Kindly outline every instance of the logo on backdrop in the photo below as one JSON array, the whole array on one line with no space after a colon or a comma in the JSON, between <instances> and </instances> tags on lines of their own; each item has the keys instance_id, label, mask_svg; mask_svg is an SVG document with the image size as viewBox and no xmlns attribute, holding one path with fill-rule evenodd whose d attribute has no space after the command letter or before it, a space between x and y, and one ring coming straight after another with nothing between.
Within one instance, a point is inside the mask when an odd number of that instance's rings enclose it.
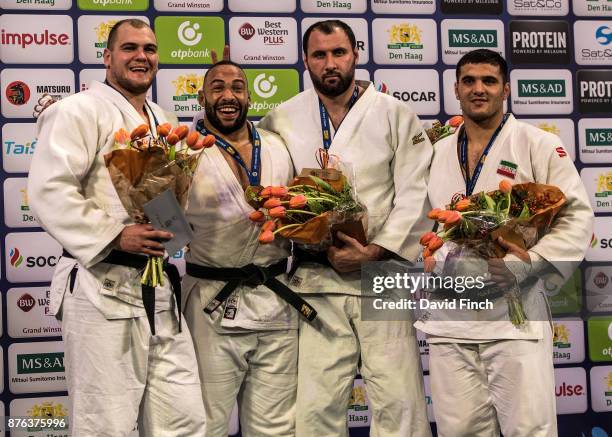
<instances>
[{"instance_id":1,"label":"logo on backdrop","mask_svg":"<svg viewBox=\"0 0 612 437\"><path fill-rule=\"evenodd\" d=\"M579 98L579 110L584 113L592 113L609 112L612 104L612 70L578 70L576 75Z\"/></svg>"},{"instance_id":2,"label":"logo on backdrop","mask_svg":"<svg viewBox=\"0 0 612 437\"><path fill-rule=\"evenodd\" d=\"M195 11L207 13L210 12L220 12L224 9L223 0L191 0L188 2L178 2L171 0L154 0L154 8L158 11Z\"/></svg>"},{"instance_id":3,"label":"logo on backdrop","mask_svg":"<svg viewBox=\"0 0 612 437\"><path fill-rule=\"evenodd\" d=\"M609 0L573 0L573 11L576 16L612 16L612 2Z\"/></svg>"},{"instance_id":4,"label":"logo on backdrop","mask_svg":"<svg viewBox=\"0 0 612 437\"><path fill-rule=\"evenodd\" d=\"M247 69L245 72L249 85L249 89L252 90L251 97L251 102L248 114L250 116L263 116L270 110L275 108L285 101L296 95L299 91L299 77L297 71L292 69Z\"/></svg>"},{"instance_id":5,"label":"logo on backdrop","mask_svg":"<svg viewBox=\"0 0 612 437\"><path fill-rule=\"evenodd\" d=\"M587 321L588 329L588 334L589 356L592 362L612 362L612 316L596 316L591 318Z\"/></svg>"},{"instance_id":6,"label":"logo on backdrop","mask_svg":"<svg viewBox=\"0 0 612 437\"><path fill-rule=\"evenodd\" d=\"M116 11L143 11L149 8L149 0L77 0L78 8L82 10L93 10Z\"/></svg>"},{"instance_id":7,"label":"logo on backdrop","mask_svg":"<svg viewBox=\"0 0 612 437\"><path fill-rule=\"evenodd\" d=\"M274 64L294 64L298 59L298 46L297 39L298 35L297 22L291 17L275 17L274 19L257 17L234 17L229 20L231 54L231 58L237 62L249 64L263 63Z\"/></svg>"},{"instance_id":8,"label":"logo on backdrop","mask_svg":"<svg viewBox=\"0 0 612 437\"><path fill-rule=\"evenodd\" d=\"M507 3L508 12L512 15L525 16L566 16L569 10L569 0L509 0Z\"/></svg>"},{"instance_id":9,"label":"logo on backdrop","mask_svg":"<svg viewBox=\"0 0 612 437\"><path fill-rule=\"evenodd\" d=\"M300 2L302 10L307 13L328 13L332 12L343 13L352 13L357 14L365 12L367 7L366 0L331 0L327 1L317 0L301 0Z\"/></svg>"},{"instance_id":10,"label":"logo on backdrop","mask_svg":"<svg viewBox=\"0 0 612 437\"><path fill-rule=\"evenodd\" d=\"M503 7L503 2L500 0L488 0L484 2L480 0L441 0L441 9L443 13L450 14L479 14L498 15L502 13Z\"/></svg>"},{"instance_id":11,"label":"logo on backdrop","mask_svg":"<svg viewBox=\"0 0 612 437\"><path fill-rule=\"evenodd\" d=\"M574 50L576 63L583 65L604 65L609 66L612 62L612 21L576 21L574 24Z\"/></svg>"},{"instance_id":12,"label":"logo on backdrop","mask_svg":"<svg viewBox=\"0 0 612 437\"><path fill-rule=\"evenodd\" d=\"M580 160L586 163L608 163L612 162L612 119L590 119L584 118L579 121L578 127L579 129Z\"/></svg>"},{"instance_id":13,"label":"logo on backdrop","mask_svg":"<svg viewBox=\"0 0 612 437\"><path fill-rule=\"evenodd\" d=\"M199 69L163 69L158 72L156 81L157 85L157 102L161 107L170 108L175 112L178 117L192 117L197 113L203 109L198 102L198 92L203 86L205 70Z\"/></svg>"},{"instance_id":14,"label":"logo on backdrop","mask_svg":"<svg viewBox=\"0 0 612 437\"><path fill-rule=\"evenodd\" d=\"M211 50L213 49L218 53L222 53L225 42L224 20L220 17L190 17L160 16L155 19L154 26L158 44L159 59L161 63L176 64L211 64Z\"/></svg>"},{"instance_id":15,"label":"logo on backdrop","mask_svg":"<svg viewBox=\"0 0 612 437\"><path fill-rule=\"evenodd\" d=\"M403 102L408 103L417 114L422 115L437 115L440 110L440 100L438 74L436 70L402 70L380 69L375 71L374 80L377 85L377 89L390 95Z\"/></svg>"},{"instance_id":16,"label":"logo on backdrop","mask_svg":"<svg viewBox=\"0 0 612 437\"><path fill-rule=\"evenodd\" d=\"M511 59L513 63L539 63L566 64L570 62L569 41L569 27L567 21L556 21L516 20L510 22L509 26L511 46Z\"/></svg>"},{"instance_id":17,"label":"logo on backdrop","mask_svg":"<svg viewBox=\"0 0 612 437\"><path fill-rule=\"evenodd\" d=\"M9 346L9 390L15 394L66 391L66 384L63 345L62 341L53 341L49 342L23 343L14 343Z\"/></svg>"},{"instance_id":18,"label":"logo on backdrop","mask_svg":"<svg viewBox=\"0 0 612 437\"><path fill-rule=\"evenodd\" d=\"M27 84L21 81L13 81L6 86L5 94L8 102L14 105L19 106L26 104L30 98L30 89Z\"/></svg>"},{"instance_id":19,"label":"logo on backdrop","mask_svg":"<svg viewBox=\"0 0 612 437\"><path fill-rule=\"evenodd\" d=\"M377 14L431 14L435 13L436 7L436 2L433 0L404 0L400 1L392 0L372 0L371 5L372 11Z\"/></svg>"},{"instance_id":20,"label":"logo on backdrop","mask_svg":"<svg viewBox=\"0 0 612 437\"><path fill-rule=\"evenodd\" d=\"M437 60L437 30L435 21L428 19L416 19L408 21L404 19L375 19L372 24L373 30L374 59L377 64L435 64Z\"/></svg>"},{"instance_id":21,"label":"logo on backdrop","mask_svg":"<svg viewBox=\"0 0 612 437\"><path fill-rule=\"evenodd\" d=\"M442 56L445 64L453 65L457 63L462 56L473 50L481 48L487 48L497 52L504 56L504 26L501 20L466 20L444 19L441 24L442 50Z\"/></svg>"},{"instance_id":22,"label":"logo on backdrop","mask_svg":"<svg viewBox=\"0 0 612 437\"><path fill-rule=\"evenodd\" d=\"M512 91L511 96L513 108L513 112L519 114L539 114L543 113L552 114L567 114L571 113L573 108L572 97L572 87L571 72L568 70L528 70L514 69L510 75L511 87Z\"/></svg>"},{"instance_id":23,"label":"logo on backdrop","mask_svg":"<svg viewBox=\"0 0 612 437\"><path fill-rule=\"evenodd\" d=\"M584 368L578 367L570 368L555 368L555 389L557 408L557 414L571 414L584 413L587 409L587 400L586 373Z\"/></svg>"}]
</instances>

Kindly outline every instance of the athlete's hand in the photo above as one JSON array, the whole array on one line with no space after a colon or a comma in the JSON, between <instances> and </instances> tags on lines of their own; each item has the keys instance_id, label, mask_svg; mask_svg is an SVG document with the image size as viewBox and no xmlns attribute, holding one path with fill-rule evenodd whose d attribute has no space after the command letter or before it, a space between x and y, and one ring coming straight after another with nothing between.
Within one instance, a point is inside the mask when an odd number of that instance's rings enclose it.
<instances>
[{"instance_id":1,"label":"athlete's hand","mask_svg":"<svg viewBox=\"0 0 612 437\"><path fill-rule=\"evenodd\" d=\"M510 288L516 284L516 277L507 267L503 258L493 258L488 260L488 270L491 275L491 280L497 284L501 288L505 289ZM525 263L531 263L531 260L527 251L515 244L507 241L500 237L497 240L501 247L507 250L507 254L511 254L515 256Z\"/></svg>"},{"instance_id":2,"label":"athlete's hand","mask_svg":"<svg viewBox=\"0 0 612 437\"><path fill-rule=\"evenodd\" d=\"M328 249L327 254L329 260L335 270L342 273L346 273L360 270L362 262L375 261L383 258L387 251L382 247L375 244L363 245L357 240L339 231L336 235L338 239L345 243L340 249L333 246Z\"/></svg>"},{"instance_id":3,"label":"athlete's hand","mask_svg":"<svg viewBox=\"0 0 612 437\"><path fill-rule=\"evenodd\" d=\"M226 61L230 60L230 49L229 45L225 45L224 47L222 60ZM216 51L217 50L211 49L211 56L212 64L216 64L219 60L218 59L218 55Z\"/></svg>"},{"instance_id":4,"label":"athlete's hand","mask_svg":"<svg viewBox=\"0 0 612 437\"><path fill-rule=\"evenodd\" d=\"M42 112L50 106L57 101L52 97L48 94L44 94L39 98L37 103L34 108L33 115L34 118L38 118L42 113Z\"/></svg>"},{"instance_id":5,"label":"athlete's hand","mask_svg":"<svg viewBox=\"0 0 612 437\"><path fill-rule=\"evenodd\" d=\"M117 245L120 250L131 253L155 256L164 256L164 246L159 242L172 239L175 236L169 232L155 230L151 224L136 224L126 226L117 238Z\"/></svg>"}]
</instances>

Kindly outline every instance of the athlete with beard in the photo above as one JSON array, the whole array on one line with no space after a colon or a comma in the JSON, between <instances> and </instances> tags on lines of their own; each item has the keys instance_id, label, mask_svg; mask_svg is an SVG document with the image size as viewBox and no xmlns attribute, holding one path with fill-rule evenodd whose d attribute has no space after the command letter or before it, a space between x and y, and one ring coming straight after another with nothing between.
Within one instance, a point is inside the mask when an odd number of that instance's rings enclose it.
<instances>
[{"instance_id":1,"label":"athlete with beard","mask_svg":"<svg viewBox=\"0 0 612 437\"><path fill-rule=\"evenodd\" d=\"M203 134L212 133L217 139L216 147L203 150L196 173L187 209L187 217L196 234L186 255L187 273L183 281L185 318L192 332L197 355L207 420L207 437L227 436L229 419L234 403L238 400L242 435L246 437L257 436L295 436L295 401L297 381L297 312L278 295L292 292L285 286L289 246L286 240L280 239L262 246L258 241L261 225L250 220L249 215L255 211L245 200L245 190L250 185L277 186L286 185L292 176L292 168L288 152L280 137L262 129L257 129L246 119L249 106L249 94L245 74L239 66L229 61L220 61L207 71L199 98L204 111L195 117L194 126Z\"/></svg>"},{"instance_id":2,"label":"athlete with beard","mask_svg":"<svg viewBox=\"0 0 612 437\"><path fill-rule=\"evenodd\" d=\"M331 247L323 257L302 260L290 283L320 312L313 324L300 322L296 434L300 436L344 436L348 434L347 407L357 369L362 374L373 411L370 435L390 437L427 436L431 434L427 417L419 350L411 320L387 321L385 314L380 314L381 321L364 320L362 309L371 307L375 297L361 295L360 270L362 263L394 257L415 261L420 250L418 242L420 234L432 228L425 215L428 210L426 181L433 150L417 116L407 105L385 94L376 91L370 82L355 82L354 74L358 56L355 37L349 26L337 19L314 23L305 33L303 39L303 59L315 88L304 91L270 112L260 123L260 127L279 133L286 143L297 172L304 168L317 168L317 150L322 147L337 155L346 168L352 168L358 196L368 209L368 242L365 246L345 234L337 233L344 244L341 248Z\"/></svg>"},{"instance_id":3,"label":"athlete with beard","mask_svg":"<svg viewBox=\"0 0 612 437\"><path fill-rule=\"evenodd\" d=\"M200 436L205 434L204 411L194 349L187 327L179 326L176 301L167 274L163 286L157 286L154 305L155 316L149 321L144 307L140 279L148 255L163 256L165 251L159 240L172 238L171 233L154 230L151 225L133 223L122 205L110 178L103 157L115 148L115 134L122 129L129 131L146 122L154 134L157 126L166 122L178 125L176 117L145 98L158 69L157 43L154 33L146 23L136 19L120 20L110 32L104 55L106 83L93 82L87 90L64 99L45 110L38 122L38 145L32 161L28 182L30 202L42 227L66 249L55 270L50 289L50 313L62 320L68 392L71 398L70 427L73 436L128 436L138 420L140 435L157 437Z\"/></svg>"}]
</instances>

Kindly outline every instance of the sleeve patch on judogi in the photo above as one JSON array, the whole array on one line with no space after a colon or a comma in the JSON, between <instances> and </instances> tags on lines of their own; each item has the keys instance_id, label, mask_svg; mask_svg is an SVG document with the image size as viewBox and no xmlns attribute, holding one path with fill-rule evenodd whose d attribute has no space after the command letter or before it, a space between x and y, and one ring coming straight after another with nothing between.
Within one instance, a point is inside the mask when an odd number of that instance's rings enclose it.
<instances>
[{"instance_id":1,"label":"sleeve patch on judogi","mask_svg":"<svg viewBox=\"0 0 612 437\"><path fill-rule=\"evenodd\" d=\"M567 156L567 152L565 150L562 146L560 146L555 149L558 155L558 156L562 158Z\"/></svg>"},{"instance_id":2,"label":"sleeve patch on judogi","mask_svg":"<svg viewBox=\"0 0 612 437\"><path fill-rule=\"evenodd\" d=\"M425 141L424 134L425 133L421 132L416 135L412 137L412 144L415 145Z\"/></svg>"}]
</instances>

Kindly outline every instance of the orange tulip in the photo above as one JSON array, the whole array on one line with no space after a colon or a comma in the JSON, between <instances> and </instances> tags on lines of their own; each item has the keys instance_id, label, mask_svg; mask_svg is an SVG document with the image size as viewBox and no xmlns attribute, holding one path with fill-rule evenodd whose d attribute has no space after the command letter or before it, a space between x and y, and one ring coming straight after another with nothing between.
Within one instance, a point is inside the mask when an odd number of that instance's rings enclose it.
<instances>
[{"instance_id":1,"label":"orange tulip","mask_svg":"<svg viewBox=\"0 0 612 437\"><path fill-rule=\"evenodd\" d=\"M273 208L268 211L269 215L274 218L282 218L286 217L286 211L285 207L281 206L278 206Z\"/></svg>"},{"instance_id":2,"label":"orange tulip","mask_svg":"<svg viewBox=\"0 0 612 437\"><path fill-rule=\"evenodd\" d=\"M130 136L128 132L123 128L122 128L114 134L114 137L116 141L120 144L125 144L130 138Z\"/></svg>"},{"instance_id":3,"label":"orange tulip","mask_svg":"<svg viewBox=\"0 0 612 437\"><path fill-rule=\"evenodd\" d=\"M507 194L511 192L512 190L512 185L508 180L504 179L500 181L499 185L499 189L502 193Z\"/></svg>"},{"instance_id":4,"label":"orange tulip","mask_svg":"<svg viewBox=\"0 0 612 437\"><path fill-rule=\"evenodd\" d=\"M425 259L433 255L433 252L428 248L430 247L425 247L423 251L423 258Z\"/></svg>"},{"instance_id":5,"label":"orange tulip","mask_svg":"<svg viewBox=\"0 0 612 437\"><path fill-rule=\"evenodd\" d=\"M271 186L267 186L260 191L259 195L264 198L267 198L272 196L272 188Z\"/></svg>"},{"instance_id":6,"label":"orange tulip","mask_svg":"<svg viewBox=\"0 0 612 437\"><path fill-rule=\"evenodd\" d=\"M265 220L265 216L263 212L261 211L254 211L249 215L249 219L254 222L261 223L263 223Z\"/></svg>"},{"instance_id":7,"label":"orange tulip","mask_svg":"<svg viewBox=\"0 0 612 437\"><path fill-rule=\"evenodd\" d=\"M307 205L307 200L306 196L300 194L295 196L290 199L289 203L289 207L292 209L300 209Z\"/></svg>"},{"instance_id":8,"label":"orange tulip","mask_svg":"<svg viewBox=\"0 0 612 437\"><path fill-rule=\"evenodd\" d=\"M461 115L457 115L455 116L454 116L448 120L447 124L455 128L460 126L463 122L463 118Z\"/></svg>"},{"instance_id":9,"label":"orange tulip","mask_svg":"<svg viewBox=\"0 0 612 437\"><path fill-rule=\"evenodd\" d=\"M436 263L436 261L434 257L433 256L429 256L424 259L424 271L428 273L433 271L435 267Z\"/></svg>"},{"instance_id":10,"label":"orange tulip","mask_svg":"<svg viewBox=\"0 0 612 437\"><path fill-rule=\"evenodd\" d=\"M272 196L281 198L287 196L288 192L287 187L283 186L280 186L276 187L272 187Z\"/></svg>"},{"instance_id":11,"label":"orange tulip","mask_svg":"<svg viewBox=\"0 0 612 437\"><path fill-rule=\"evenodd\" d=\"M178 143L180 140L180 138L173 132L172 132L166 137L166 141L171 145L174 145Z\"/></svg>"},{"instance_id":12,"label":"orange tulip","mask_svg":"<svg viewBox=\"0 0 612 437\"><path fill-rule=\"evenodd\" d=\"M142 124L137 127L131 132L130 137L131 140L135 140L141 138L142 138L148 133L149 129L148 125L144 124Z\"/></svg>"},{"instance_id":13,"label":"orange tulip","mask_svg":"<svg viewBox=\"0 0 612 437\"><path fill-rule=\"evenodd\" d=\"M447 218L451 211L449 210L442 210L438 213L437 218L437 222L438 220L441 224L442 223L446 222Z\"/></svg>"},{"instance_id":14,"label":"orange tulip","mask_svg":"<svg viewBox=\"0 0 612 437\"><path fill-rule=\"evenodd\" d=\"M438 216L438 215L442 210L439 208L433 208L428 214L428 218L433 220L437 220Z\"/></svg>"},{"instance_id":15,"label":"orange tulip","mask_svg":"<svg viewBox=\"0 0 612 437\"><path fill-rule=\"evenodd\" d=\"M181 140L185 138L188 134L189 132L189 128L186 126L183 125L175 127L172 131L172 133L176 134L179 138L179 140Z\"/></svg>"},{"instance_id":16,"label":"orange tulip","mask_svg":"<svg viewBox=\"0 0 612 437\"><path fill-rule=\"evenodd\" d=\"M206 148L212 147L216 142L216 139L214 135L209 134L204 137L203 147Z\"/></svg>"},{"instance_id":17,"label":"orange tulip","mask_svg":"<svg viewBox=\"0 0 612 437\"><path fill-rule=\"evenodd\" d=\"M422 235L422 236L419 242L422 246L427 246L428 242L433 238L437 236L436 235L433 231L429 231Z\"/></svg>"},{"instance_id":18,"label":"orange tulip","mask_svg":"<svg viewBox=\"0 0 612 437\"><path fill-rule=\"evenodd\" d=\"M281 202L280 199L276 198L270 198L264 202L263 207L269 210L281 206Z\"/></svg>"},{"instance_id":19,"label":"orange tulip","mask_svg":"<svg viewBox=\"0 0 612 437\"><path fill-rule=\"evenodd\" d=\"M262 230L266 230L273 231L276 229L276 222L272 220L267 220L262 226Z\"/></svg>"},{"instance_id":20,"label":"orange tulip","mask_svg":"<svg viewBox=\"0 0 612 437\"><path fill-rule=\"evenodd\" d=\"M430 239L427 245L427 247L432 253L436 250L440 248L444 243L444 241L440 238L436 236L435 238Z\"/></svg>"},{"instance_id":21,"label":"orange tulip","mask_svg":"<svg viewBox=\"0 0 612 437\"><path fill-rule=\"evenodd\" d=\"M264 230L260 235L259 238L259 242L262 244L268 244L274 241L275 236L273 232L268 230Z\"/></svg>"},{"instance_id":22,"label":"orange tulip","mask_svg":"<svg viewBox=\"0 0 612 437\"><path fill-rule=\"evenodd\" d=\"M198 140L199 136L198 132L194 131L191 131L187 136L186 140L186 144L188 147L193 149Z\"/></svg>"},{"instance_id":23,"label":"orange tulip","mask_svg":"<svg viewBox=\"0 0 612 437\"><path fill-rule=\"evenodd\" d=\"M468 209L470 207L471 203L470 199L468 198L464 198L460 200L455 204L455 210L460 211L464 211Z\"/></svg>"},{"instance_id":24,"label":"orange tulip","mask_svg":"<svg viewBox=\"0 0 612 437\"><path fill-rule=\"evenodd\" d=\"M163 123L162 125L158 126L157 127L157 132L158 136L165 137L169 134L172 128L171 124L169 123Z\"/></svg>"},{"instance_id":25,"label":"orange tulip","mask_svg":"<svg viewBox=\"0 0 612 437\"><path fill-rule=\"evenodd\" d=\"M457 223L461 221L462 217L462 215L457 211L450 211L446 218L445 223L445 224L450 225L456 224Z\"/></svg>"}]
</instances>

